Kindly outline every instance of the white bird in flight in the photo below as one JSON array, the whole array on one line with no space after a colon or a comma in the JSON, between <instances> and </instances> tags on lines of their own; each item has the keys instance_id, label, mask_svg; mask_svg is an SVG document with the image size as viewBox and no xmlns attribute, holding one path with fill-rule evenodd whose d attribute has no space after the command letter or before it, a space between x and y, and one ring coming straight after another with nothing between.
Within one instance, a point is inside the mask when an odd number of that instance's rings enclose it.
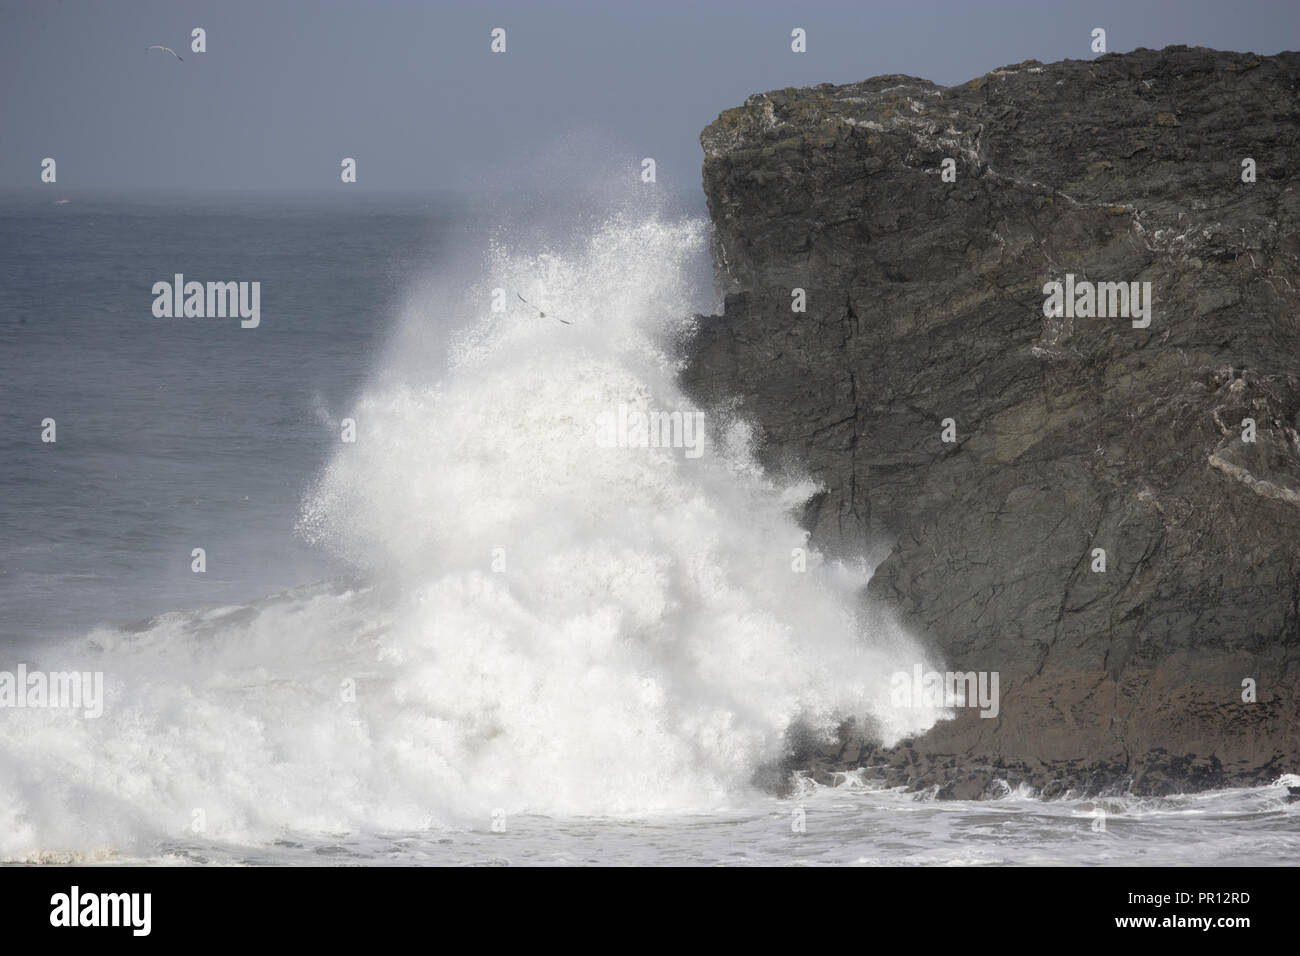
<instances>
[{"instance_id":1,"label":"white bird in flight","mask_svg":"<svg viewBox=\"0 0 1300 956\"><path fill-rule=\"evenodd\" d=\"M159 45L152 45L147 48L147 50L157 49L171 54L179 60L183 61L183 58L173 50L171 48Z\"/></svg>"}]
</instances>

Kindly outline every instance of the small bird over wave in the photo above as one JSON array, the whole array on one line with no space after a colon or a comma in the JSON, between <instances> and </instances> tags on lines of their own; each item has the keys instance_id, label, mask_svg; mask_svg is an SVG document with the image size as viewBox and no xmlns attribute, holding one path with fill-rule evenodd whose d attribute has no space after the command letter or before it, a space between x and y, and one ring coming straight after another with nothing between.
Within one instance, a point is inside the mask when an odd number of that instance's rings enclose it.
<instances>
[{"instance_id":1,"label":"small bird over wave","mask_svg":"<svg viewBox=\"0 0 1300 956\"><path fill-rule=\"evenodd\" d=\"M518 298L527 305L537 311L542 318L548 317L548 314L537 307L528 302L521 294L517 293ZM565 324L573 324L569 321L561 318L552 314L550 317L554 318Z\"/></svg>"},{"instance_id":2,"label":"small bird over wave","mask_svg":"<svg viewBox=\"0 0 1300 956\"><path fill-rule=\"evenodd\" d=\"M158 45L150 45L147 49L147 51L157 49L169 53L179 60L183 61L183 57L182 57L169 47Z\"/></svg>"}]
</instances>

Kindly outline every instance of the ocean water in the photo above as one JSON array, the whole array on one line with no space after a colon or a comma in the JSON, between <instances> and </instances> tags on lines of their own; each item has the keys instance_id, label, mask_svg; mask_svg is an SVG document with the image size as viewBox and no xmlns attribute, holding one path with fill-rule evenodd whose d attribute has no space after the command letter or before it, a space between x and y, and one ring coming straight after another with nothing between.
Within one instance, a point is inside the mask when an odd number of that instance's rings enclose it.
<instances>
[{"instance_id":1,"label":"ocean water","mask_svg":"<svg viewBox=\"0 0 1300 956\"><path fill-rule=\"evenodd\" d=\"M0 642L81 632L98 623L118 623L160 612L258 596L324 572L327 565L292 534L299 496L333 446L323 424L340 404L356 394L389 325L392 306L415 269L437 262L451 236L450 211L391 203L333 211L313 203L11 200L0 208L0 514ZM268 321L257 330L241 330L235 320L154 320L151 285L178 272L199 280L260 280ZM204 546L211 557L206 575L189 572L191 548ZM33 442L47 416L56 419L57 443Z\"/></svg>"},{"instance_id":2,"label":"ocean water","mask_svg":"<svg viewBox=\"0 0 1300 956\"><path fill-rule=\"evenodd\" d=\"M826 735L852 715L892 742L949 715L891 705L889 675L939 658L860 599L871 566L822 559L792 516L815 486L759 470L743 415L701 417L674 383L691 314L712 308L707 221L693 209L606 198L594 206L433 201L325 202L9 201L0 220L0 668L103 673L102 716L70 708L0 708L0 860L192 863L731 864L1291 863L1300 834L1284 785L1151 800L1042 801L1022 791L984 802L943 802L850 779L779 800L754 789L754 772L780 756L791 724ZM178 272L195 281L261 281L261 326L246 330L231 318L154 318L152 285ZM705 426L661 447L641 447L611 423L655 412ZM57 442L40 441L43 419L56 420ZM206 572L192 571L192 548L206 550Z\"/></svg>"},{"instance_id":3,"label":"ocean water","mask_svg":"<svg viewBox=\"0 0 1300 956\"><path fill-rule=\"evenodd\" d=\"M1272 786L1157 798L1058 799L1044 802L1022 791L991 801L935 801L930 794L876 788L857 777L847 777L831 788L805 782L793 799L753 798L747 803L692 812L612 817L584 817L531 814L500 817L475 828L383 834L341 833L282 839L267 847L231 846L185 840L165 846L162 859L173 865L321 865L592 866L1141 866L1294 866L1300 846L1295 805L1287 802L1286 784L1300 784L1293 774Z\"/></svg>"}]
</instances>

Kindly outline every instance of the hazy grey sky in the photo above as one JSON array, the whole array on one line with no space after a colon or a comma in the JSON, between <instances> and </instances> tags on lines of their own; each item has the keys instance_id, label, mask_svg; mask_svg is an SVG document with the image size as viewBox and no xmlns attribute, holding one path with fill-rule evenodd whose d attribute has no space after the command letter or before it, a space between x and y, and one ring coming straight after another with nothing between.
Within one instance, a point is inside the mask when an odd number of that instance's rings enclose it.
<instances>
[{"instance_id":1,"label":"hazy grey sky","mask_svg":"<svg viewBox=\"0 0 1300 956\"><path fill-rule=\"evenodd\" d=\"M358 190L437 190L545 182L563 191L647 155L656 158L659 183L698 190L701 128L753 92L795 85L851 82L882 73L907 73L951 85L1021 59L1091 58L1090 30L1105 27L1110 52L1180 43L1268 53L1300 47L1300 3L1295 0L1110 0L1071 4L1042 1L971 3L912 0L897 3L746 0L485 3L138 0L0 0L0 188L38 188L41 158L55 157L60 189L244 190L333 188L345 155L359 160ZM207 30L207 53L190 53L190 31L198 25ZM507 53L490 53L490 30L507 30ZM807 30L808 53L791 53L790 30ZM185 61L145 48L155 42L175 48Z\"/></svg>"}]
</instances>

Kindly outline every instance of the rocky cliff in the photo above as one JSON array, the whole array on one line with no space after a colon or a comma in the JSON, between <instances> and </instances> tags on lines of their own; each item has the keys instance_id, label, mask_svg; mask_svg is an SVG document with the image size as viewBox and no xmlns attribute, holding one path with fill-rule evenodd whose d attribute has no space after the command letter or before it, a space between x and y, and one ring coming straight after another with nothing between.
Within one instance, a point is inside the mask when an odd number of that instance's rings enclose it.
<instances>
[{"instance_id":1,"label":"rocky cliff","mask_svg":"<svg viewBox=\"0 0 1300 956\"><path fill-rule=\"evenodd\" d=\"M882 541L893 546L868 589L959 671L999 672L1001 704L996 720L967 707L920 739L886 751L874 746L869 728L846 728L841 748L792 755L823 770L869 766L892 780L967 798L997 791L1001 783L1155 792L1267 780L1300 769L1300 165L1300 53L1263 56L1177 47L1050 64L1026 61L951 88L903 75L755 95L704 130L704 183L715 228L715 264L726 289L724 315L702 318L683 381L702 403L734 402L759 429L770 468L798 467L825 485L804 514L815 544L833 554L861 553ZM1073 309L1048 303L1050 282L1070 292ZM1146 289L1152 306L1144 327L1136 298ZM1117 285L1136 294L1125 314ZM1085 301L1091 282L1105 304Z\"/></svg>"}]
</instances>

